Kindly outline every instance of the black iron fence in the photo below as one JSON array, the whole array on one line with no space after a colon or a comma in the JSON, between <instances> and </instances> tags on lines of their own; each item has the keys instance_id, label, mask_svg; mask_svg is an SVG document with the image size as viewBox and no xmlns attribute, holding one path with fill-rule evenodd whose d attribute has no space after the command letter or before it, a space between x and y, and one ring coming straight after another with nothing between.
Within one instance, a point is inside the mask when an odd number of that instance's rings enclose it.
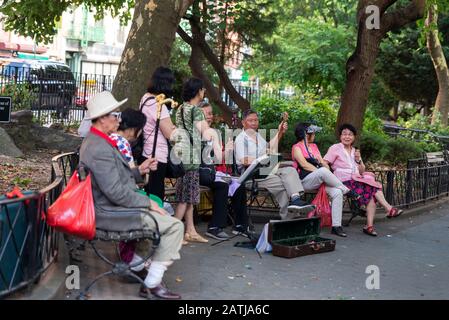
<instances>
[{"instance_id":1,"label":"black iron fence","mask_svg":"<svg viewBox=\"0 0 449 320\"><path fill-rule=\"evenodd\" d=\"M50 63L38 68L20 66L12 64L0 66L0 91L2 95L9 95L13 97L13 110L31 109L37 121L43 125L55 123L73 124L78 123L83 119L86 111L86 105L90 98L97 93L106 90L112 90L114 76L110 75L89 74L72 72L68 67L61 64L54 65ZM235 84L236 90L253 105L263 97L278 98L290 98L293 94L282 90L245 86ZM230 108L235 108L235 103L225 91L222 98Z\"/></svg>"},{"instance_id":2,"label":"black iron fence","mask_svg":"<svg viewBox=\"0 0 449 320\"><path fill-rule=\"evenodd\" d=\"M437 166L430 166L398 170L378 171L374 172L378 181L382 183L385 196L387 201L393 205L398 206L407 206L425 202L443 196L449 196L449 164Z\"/></svg>"},{"instance_id":3,"label":"black iron fence","mask_svg":"<svg viewBox=\"0 0 449 320\"><path fill-rule=\"evenodd\" d=\"M72 73L69 68L65 68L59 65L54 66L50 65L36 69L29 67L21 67L10 65L0 66L0 89L1 95L12 96L13 100L13 110L31 109L37 121L43 125L47 125L58 122L66 124L79 123L84 117L86 110L86 105L89 99L98 92L112 89L114 78L113 76L90 74Z\"/></svg>"},{"instance_id":4,"label":"black iron fence","mask_svg":"<svg viewBox=\"0 0 449 320\"><path fill-rule=\"evenodd\" d=\"M295 94L279 89L275 89L252 87L246 86L234 85L235 88L240 95L249 101L251 105L255 104L262 98L284 99L288 99L292 98ZM225 90L222 96L223 101L231 108L235 108L236 106L235 102L231 98Z\"/></svg>"},{"instance_id":5,"label":"black iron fence","mask_svg":"<svg viewBox=\"0 0 449 320\"><path fill-rule=\"evenodd\" d=\"M0 198L0 299L22 288L27 287L38 281L43 272L48 268L57 257L58 249L59 233L45 223L44 218L49 207L61 193L78 162L77 154L71 153L55 157L52 161L52 167L51 184L38 192L25 192L25 197L12 199Z\"/></svg>"},{"instance_id":6,"label":"black iron fence","mask_svg":"<svg viewBox=\"0 0 449 320\"><path fill-rule=\"evenodd\" d=\"M439 135L432 132L428 130L423 129L405 128L394 124L390 124L386 123L384 126L384 132L388 134L389 136L394 137L402 137L416 141L416 142L435 143L439 144L443 149L449 149L449 136Z\"/></svg>"}]
</instances>

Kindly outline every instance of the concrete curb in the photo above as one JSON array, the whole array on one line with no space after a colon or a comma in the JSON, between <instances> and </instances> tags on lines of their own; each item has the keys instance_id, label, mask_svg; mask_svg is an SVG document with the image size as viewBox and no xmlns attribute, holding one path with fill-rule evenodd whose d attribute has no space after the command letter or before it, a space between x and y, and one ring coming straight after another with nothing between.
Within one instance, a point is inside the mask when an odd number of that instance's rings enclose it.
<instances>
[{"instance_id":1,"label":"concrete curb","mask_svg":"<svg viewBox=\"0 0 449 320\"><path fill-rule=\"evenodd\" d=\"M414 205L409 208L401 207L404 211L402 215L394 219L402 219L406 217L410 217L427 212L444 204L449 203L449 197L445 197L438 199L434 200L430 200L423 204L423 203L418 204ZM277 220L281 218L278 213L272 212L253 210L251 218L254 223L266 223L270 220ZM385 221L390 221L390 219L386 218L385 212L383 208L378 208L376 212L375 223ZM351 221L351 225L361 225L365 223L365 218L361 217L356 217ZM351 216L349 212L343 211L343 225Z\"/></svg>"}]
</instances>

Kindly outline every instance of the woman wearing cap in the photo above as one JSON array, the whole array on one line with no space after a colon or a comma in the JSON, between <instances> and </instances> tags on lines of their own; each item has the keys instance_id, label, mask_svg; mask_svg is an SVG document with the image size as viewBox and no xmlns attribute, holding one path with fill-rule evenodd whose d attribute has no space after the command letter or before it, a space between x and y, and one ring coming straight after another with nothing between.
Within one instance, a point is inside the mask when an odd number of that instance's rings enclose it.
<instances>
[{"instance_id":1,"label":"woman wearing cap","mask_svg":"<svg viewBox=\"0 0 449 320\"><path fill-rule=\"evenodd\" d=\"M336 176L349 188L359 195L358 204L361 206L366 206L367 216L367 225L363 228L363 232L372 236L378 236L373 226L376 207L376 202L379 202L385 209L387 213L387 218L398 217L403 211L390 205L386 200L382 191L382 184L375 180L374 174L364 171L366 169L361 157L360 151L352 147L357 134L356 128L349 124L343 124L339 129L340 139L340 143L331 146L324 158L331 166Z\"/></svg>"},{"instance_id":2,"label":"woman wearing cap","mask_svg":"<svg viewBox=\"0 0 449 320\"><path fill-rule=\"evenodd\" d=\"M323 182L326 186L326 191L331 199L332 213L332 233L342 237L347 237L341 225L342 221L343 195L345 195L357 198L358 196L347 187L329 170L329 166L323 159L317 146L314 142L315 137L315 133L321 131L321 128L307 123L299 123L294 130L298 141L292 148L292 159L295 161L293 165L297 170L305 190L310 191L318 189Z\"/></svg>"}]
</instances>

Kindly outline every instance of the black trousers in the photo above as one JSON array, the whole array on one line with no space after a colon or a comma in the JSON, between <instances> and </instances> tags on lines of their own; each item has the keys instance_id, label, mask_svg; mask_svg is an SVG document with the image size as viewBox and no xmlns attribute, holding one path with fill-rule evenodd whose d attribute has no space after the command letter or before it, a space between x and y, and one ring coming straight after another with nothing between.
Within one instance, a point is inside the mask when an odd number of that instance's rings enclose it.
<instances>
[{"instance_id":1,"label":"black trousers","mask_svg":"<svg viewBox=\"0 0 449 320\"><path fill-rule=\"evenodd\" d=\"M165 186L164 182L167 168L167 163L164 163L158 162L157 170L155 171L151 171L150 174L150 178L149 183L145 186L145 190L148 194L152 194L158 196L163 202L165 195Z\"/></svg>"},{"instance_id":2,"label":"black trousers","mask_svg":"<svg viewBox=\"0 0 449 320\"><path fill-rule=\"evenodd\" d=\"M223 228L227 226L228 204L228 193L229 185L224 182L215 182L210 187L213 193L213 215L208 227L216 227ZM244 185L241 185L236 191L231 199L231 206L236 225L241 225L245 227L248 225L247 203L246 190Z\"/></svg>"}]
</instances>

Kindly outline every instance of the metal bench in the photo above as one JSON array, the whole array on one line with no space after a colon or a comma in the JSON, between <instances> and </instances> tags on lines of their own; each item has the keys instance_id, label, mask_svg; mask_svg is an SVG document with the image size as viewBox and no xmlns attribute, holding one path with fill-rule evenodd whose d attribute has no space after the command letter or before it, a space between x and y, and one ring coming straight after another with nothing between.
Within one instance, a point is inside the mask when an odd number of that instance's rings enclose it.
<instances>
[{"instance_id":1,"label":"metal bench","mask_svg":"<svg viewBox=\"0 0 449 320\"><path fill-rule=\"evenodd\" d=\"M159 231L159 227L157 221L149 211L147 214L155 223L155 230L143 229L124 231L120 231L108 230L97 228L95 236L93 240L88 241L97 256L106 263L111 266L111 270L103 273L94 278L82 291L77 298L80 300L86 300L89 296L89 291L95 283L105 276L114 275L121 277L130 277L145 285L142 279L141 279L130 270L144 263L152 257L156 249L159 245L161 236ZM120 256L118 244L121 241L144 241L148 240L152 242L149 251L142 261L132 264L128 264L122 261ZM97 241L114 242L117 250L117 261L113 261L104 255L96 246ZM129 213L124 214L118 213L114 213L109 216L96 216L97 223L100 219L125 220L129 217ZM88 169L82 167L77 169L80 179L81 180L85 179L88 173Z\"/></svg>"},{"instance_id":2,"label":"metal bench","mask_svg":"<svg viewBox=\"0 0 449 320\"><path fill-rule=\"evenodd\" d=\"M443 165L447 163L447 160L443 151L439 151L441 152L437 152L425 153L425 159L428 166L432 166Z\"/></svg>"}]
</instances>

